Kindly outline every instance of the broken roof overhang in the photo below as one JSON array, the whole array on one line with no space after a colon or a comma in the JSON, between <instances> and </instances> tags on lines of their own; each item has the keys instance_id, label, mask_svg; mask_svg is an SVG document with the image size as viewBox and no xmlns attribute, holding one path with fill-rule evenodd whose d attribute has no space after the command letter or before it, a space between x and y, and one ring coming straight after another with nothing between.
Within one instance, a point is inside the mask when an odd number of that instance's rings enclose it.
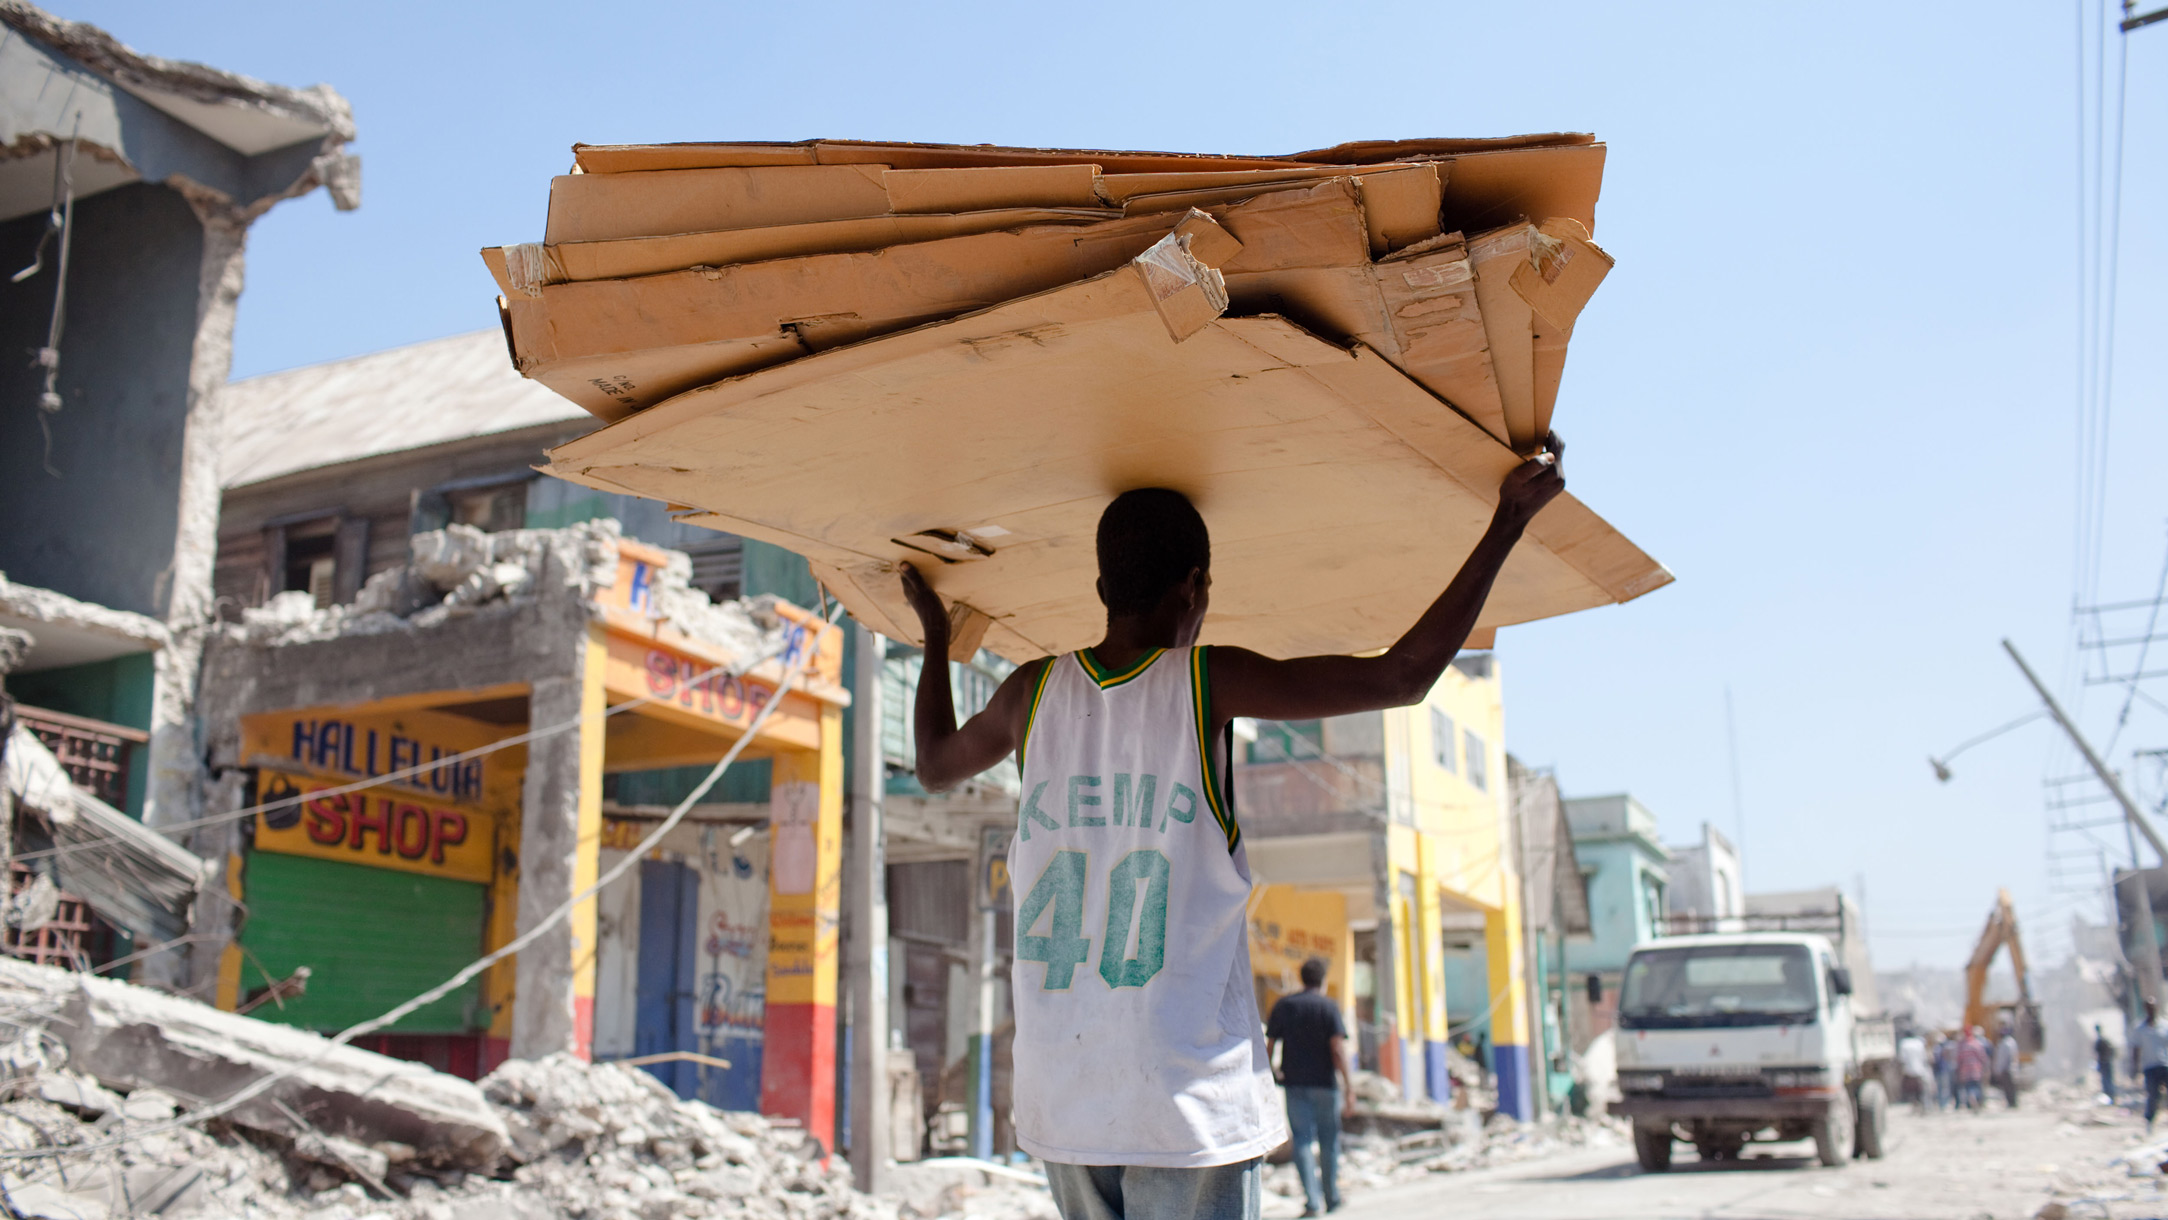
<instances>
[{"instance_id":1,"label":"broken roof overhang","mask_svg":"<svg viewBox=\"0 0 2168 1220\"><path fill-rule=\"evenodd\" d=\"M73 784L53 754L27 729L17 723L7 740L0 766L8 792L22 808L38 815L38 822L23 826L27 843L48 835L55 853L30 863L50 865L52 878L61 889L85 898L106 922L125 929L145 943L173 940L187 932L190 908L212 865Z\"/></svg>"},{"instance_id":2,"label":"broken roof overhang","mask_svg":"<svg viewBox=\"0 0 2168 1220\"><path fill-rule=\"evenodd\" d=\"M170 633L164 624L147 616L84 602L45 588L7 581L4 571L0 573L0 627L25 632L33 639L27 662L17 667L20 673L95 662L133 653L157 651L170 643Z\"/></svg>"},{"instance_id":3,"label":"broken roof overhang","mask_svg":"<svg viewBox=\"0 0 2168 1220\"><path fill-rule=\"evenodd\" d=\"M296 90L202 65L139 54L94 25L61 19L21 0L0 0L0 215L0 220L40 212L51 204L55 150L75 135L82 143L73 169L77 199L136 181L165 182L214 197L250 220L280 200L326 185L341 211L359 207L359 161L342 150L356 135L347 101L325 84Z\"/></svg>"}]
</instances>

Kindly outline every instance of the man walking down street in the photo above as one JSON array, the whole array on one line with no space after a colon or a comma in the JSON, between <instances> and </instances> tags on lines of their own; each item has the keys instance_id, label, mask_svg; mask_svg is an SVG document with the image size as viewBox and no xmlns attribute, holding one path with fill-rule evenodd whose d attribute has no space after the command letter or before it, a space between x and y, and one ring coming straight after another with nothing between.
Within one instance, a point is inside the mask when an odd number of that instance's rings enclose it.
<instances>
[{"instance_id":1,"label":"man walking down street","mask_svg":"<svg viewBox=\"0 0 2168 1220\"><path fill-rule=\"evenodd\" d=\"M1957 1050L1958 1108L1977 1112L1983 1108L1984 1086L1991 1060L1991 1051L1985 1039L1982 1027L1975 1025L1968 1029Z\"/></svg>"},{"instance_id":2,"label":"man walking down street","mask_svg":"<svg viewBox=\"0 0 2168 1220\"><path fill-rule=\"evenodd\" d=\"M1958 1038L1942 1037L1938 1033L1933 1051L1933 1060L1936 1082L1936 1109L1941 1110L1951 1109L1957 1102L1955 1081Z\"/></svg>"},{"instance_id":3,"label":"man walking down street","mask_svg":"<svg viewBox=\"0 0 2168 1220\"><path fill-rule=\"evenodd\" d=\"M2096 1023L2094 1027L2095 1037L2093 1048L2102 1092L2110 1103L2114 1103L2116 1094L2115 1077L2115 1045L2106 1038L2101 1026Z\"/></svg>"},{"instance_id":4,"label":"man walking down street","mask_svg":"<svg viewBox=\"0 0 2168 1220\"><path fill-rule=\"evenodd\" d=\"M2163 1096L2168 1094L2168 1027L2164 1027L2159 1018L2157 1001L2149 998L2144 1003L2145 1019L2131 1034L2131 1047L2136 1068L2143 1082L2147 1131L2151 1132Z\"/></svg>"},{"instance_id":5,"label":"man walking down street","mask_svg":"<svg viewBox=\"0 0 2168 1220\"><path fill-rule=\"evenodd\" d=\"M2018 1064L2018 1046L2012 1026L2006 1024L2001 1027L2000 1035L1994 1046L1993 1057L1993 1075L1995 1083L2004 1095L2007 1107L2015 1108L2017 1104L2018 1088L2017 1072Z\"/></svg>"},{"instance_id":6,"label":"man walking down street","mask_svg":"<svg viewBox=\"0 0 2168 1220\"><path fill-rule=\"evenodd\" d=\"M1345 1052L1345 1031L1338 1006L1321 990L1327 971L1326 962L1313 956L1299 968L1304 990L1276 1001L1267 1021L1268 1058L1277 1049L1295 1162L1305 1192L1307 1217L1338 1210L1341 1204L1337 1183L1338 1143L1342 1110L1353 1106Z\"/></svg>"},{"instance_id":7,"label":"man walking down street","mask_svg":"<svg viewBox=\"0 0 2168 1220\"><path fill-rule=\"evenodd\" d=\"M1913 1102L1916 1113L1925 1114L1930 1106L1933 1087L1932 1070L1925 1040L1916 1031L1907 1033L1898 1043L1898 1054L1903 1074L1900 1100Z\"/></svg>"}]
</instances>

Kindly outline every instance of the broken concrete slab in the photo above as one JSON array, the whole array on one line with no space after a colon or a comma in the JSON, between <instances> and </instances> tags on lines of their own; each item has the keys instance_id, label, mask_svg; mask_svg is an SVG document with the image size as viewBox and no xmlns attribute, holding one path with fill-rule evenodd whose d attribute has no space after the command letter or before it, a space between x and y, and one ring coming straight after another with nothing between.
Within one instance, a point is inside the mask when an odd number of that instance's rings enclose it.
<instances>
[{"instance_id":1,"label":"broken concrete slab","mask_svg":"<svg viewBox=\"0 0 2168 1220\"><path fill-rule=\"evenodd\" d=\"M474 1084L407 1062L332 1043L319 1035L226 1013L203 1004L124 983L0 958L0 997L43 1025L46 1035L67 1048L69 1066L115 1091L156 1088L195 1105L220 1100L274 1073L292 1069L289 1075L228 1116L234 1123L286 1136L294 1130L288 1108L324 1134L367 1146L388 1140L412 1146L428 1164L464 1167L492 1166L509 1146L508 1130Z\"/></svg>"}]
</instances>

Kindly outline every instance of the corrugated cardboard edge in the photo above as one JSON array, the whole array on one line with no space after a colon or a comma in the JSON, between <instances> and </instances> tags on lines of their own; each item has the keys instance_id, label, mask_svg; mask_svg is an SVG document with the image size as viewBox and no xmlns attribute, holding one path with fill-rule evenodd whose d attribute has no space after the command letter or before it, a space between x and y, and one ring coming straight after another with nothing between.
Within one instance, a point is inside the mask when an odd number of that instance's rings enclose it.
<instances>
[{"instance_id":1,"label":"corrugated cardboard edge","mask_svg":"<svg viewBox=\"0 0 2168 1220\"><path fill-rule=\"evenodd\" d=\"M834 164L880 162L911 168L1100 161L1109 172L1156 172L1144 167L1163 165L1176 172L1206 166L1223 169L1269 169L1288 164L1368 164L1413 157L1435 157L1542 147L1587 145L1595 140L1587 133L1540 133L1504 137L1430 138L1399 141L1363 141L1292 154L1250 155L1047 148L819 139L790 142L750 141L612 145L573 144L574 163L585 173L611 173L643 170L740 166Z\"/></svg>"}]
</instances>

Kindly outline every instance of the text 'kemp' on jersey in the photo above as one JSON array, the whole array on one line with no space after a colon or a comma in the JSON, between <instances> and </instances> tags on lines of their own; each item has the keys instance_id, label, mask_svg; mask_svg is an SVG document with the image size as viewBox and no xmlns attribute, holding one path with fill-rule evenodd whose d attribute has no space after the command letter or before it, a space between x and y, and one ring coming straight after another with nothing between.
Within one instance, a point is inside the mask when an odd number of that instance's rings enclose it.
<instances>
[{"instance_id":1,"label":"text 'kemp' on jersey","mask_svg":"<svg viewBox=\"0 0 2168 1220\"><path fill-rule=\"evenodd\" d=\"M1097 775L1070 775L1066 781L1066 828L1086 828L1135 825L1139 829L1154 829L1154 817L1159 777L1153 774L1113 774L1110 790ZM1186 824L1193 823L1201 800L1197 793L1184 784L1174 782L1166 809L1158 811L1157 829L1164 833L1170 821ZM1040 803L1051 781L1040 781L1020 808L1018 838L1029 841L1034 821L1048 831L1062 831L1065 825L1043 810Z\"/></svg>"}]
</instances>

